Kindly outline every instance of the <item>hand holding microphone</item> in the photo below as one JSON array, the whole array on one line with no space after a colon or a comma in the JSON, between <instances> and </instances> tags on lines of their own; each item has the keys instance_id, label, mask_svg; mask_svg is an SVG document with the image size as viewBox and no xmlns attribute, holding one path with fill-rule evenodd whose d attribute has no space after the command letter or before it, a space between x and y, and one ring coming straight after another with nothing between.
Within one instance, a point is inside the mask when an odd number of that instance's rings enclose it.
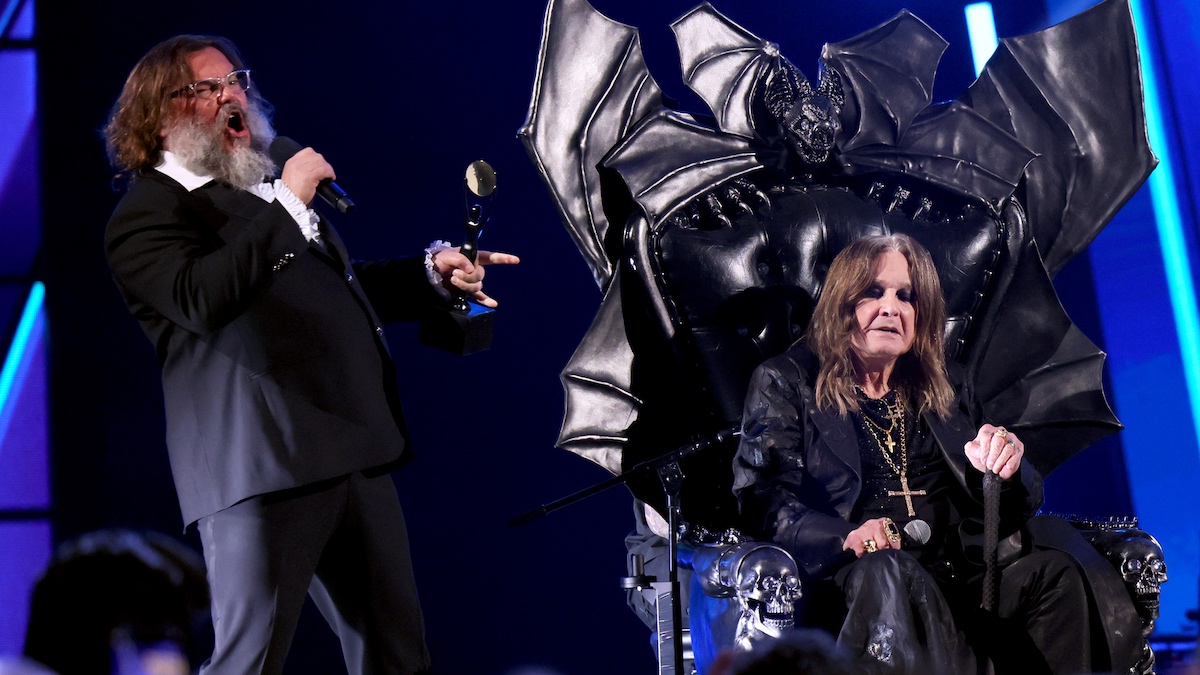
<instances>
[{"instance_id":1,"label":"hand holding microphone","mask_svg":"<svg viewBox=\"0 0 1200 675\"><path fill-rule=\"evenodd\" d=\"M334 182L335 174L331 166L321 155L311 148L305 148L289 137L279 136L271 144L269 150L270 157L282 170L281 180L307 205L312 201L314 194L343 213L351 213L354 208L354 203L343 189Z\"/></svg>"},{"instance_id":2,"label":"hand holding microphone","mask_svg":"<svg viewBox=\"0 0 1200 675\"><path fill-rule=\"evenodd\" d=\"M932 532L928 523L920 519L909 521L899 532L894 522L887 518L882 518L868 521L848 535L846 543L847 548L823 562L814 574L813 579L834 575L837 571L861 557L884 548L901 548L901 546L921 546L929 542ZM864 535L869 532L878 535L878 539L874 536L868 537Z\"/></svg>"},{"instance_id":3,"label":"hand holding microphone","mask_svg":"<svg viewBox=\"0 0 1200 675\"><path fill-rule=\"evenodd\" d=\"M884 517L866 521L847 536L844 546L847 551L853 551L857 557L883 549L891 548L900 549L902 544L919 546L928 542L931 532L927 523L919 519L911 521L905 525L903 534L891 518Z\"/></svg>"}]
</instances>

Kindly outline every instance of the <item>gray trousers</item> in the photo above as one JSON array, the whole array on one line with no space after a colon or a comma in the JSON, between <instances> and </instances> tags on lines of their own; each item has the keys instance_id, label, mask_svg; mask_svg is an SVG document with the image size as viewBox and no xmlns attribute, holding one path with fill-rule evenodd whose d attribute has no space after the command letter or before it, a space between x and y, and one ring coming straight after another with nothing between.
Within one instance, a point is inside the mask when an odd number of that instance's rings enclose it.
<instances>
[{"instance_id":1,"label":"gray trousers","mask_svg":"<svg viewBox=\"0 0 1200 675\"><path fill-rule=\"evenodd\" d=\"M202 675L280 674L307 592L339 637L349 674L409 674L429 669L429 658L424 639L424 627L412 569L404 518L390 474L371 476L357 474L253 498L201 519L198 524L211 588L215 643L214 654L201 670Z\"/></svg>"}]
</instances>

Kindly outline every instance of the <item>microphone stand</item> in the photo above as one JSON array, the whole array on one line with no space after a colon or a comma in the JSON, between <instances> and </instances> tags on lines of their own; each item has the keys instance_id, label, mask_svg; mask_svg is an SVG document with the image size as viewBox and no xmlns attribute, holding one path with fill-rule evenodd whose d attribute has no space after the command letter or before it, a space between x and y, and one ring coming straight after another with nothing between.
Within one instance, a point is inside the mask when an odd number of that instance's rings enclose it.
<instances>
[{"instance_id":1,"label":"microphone stand","mask_svg":"<svg viewBox=\"0 0 1200 675\"><path fill-rule=\"evenodd\" d=\"M682 633L682 615L677 557L679 544L680 493L684 476L679 464L681 460L704 451L715 445L722 445L741 433L737 426L720 430L713 436L694 443L683 445L675 450L638 464L630 469L582 490L531 510L509 521L510 527L519 527L539 519L555 511L612 487L654 473L660 478L667 500L669 561L665 595L659 595L659 675L684 675L684 643ZM650 579L639 572L634 576L625 578L627 589L643 586ZM661 607L664 598L670 605L669 626L663 621ZM664 649L670 648L670 659L664 662Z\"/></svg>"},{"instance_id":2,"label":"microphone stand","mask_svg":"<svg viewBox=\"0 0 1200 675\"><path fill-rule=\"evenodd\" d=\"M676 460L659 468L658 473L667 498L669 533L668 541L669 551L667 593L670 610L670 625L663 627L661 615L659 619L659 649L660 675L684 675L681 598L681 591L678 578L678 546L680 502L680 493L684 476ZM670 669L664 668L662 652L666 646L670 647L671 654ZM664 635L669 635L668 644L664 644Z\"/></svg>"}]
</instances>

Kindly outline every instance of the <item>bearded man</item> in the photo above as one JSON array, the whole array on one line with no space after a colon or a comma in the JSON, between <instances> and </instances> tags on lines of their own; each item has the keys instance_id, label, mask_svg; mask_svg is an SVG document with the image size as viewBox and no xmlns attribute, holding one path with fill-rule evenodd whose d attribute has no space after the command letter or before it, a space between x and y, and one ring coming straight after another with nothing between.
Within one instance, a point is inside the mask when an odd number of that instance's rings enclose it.
<instances>
[{"instance_id":1,"label":"bearded man","mask_svg":"<svg viewBox=\"0 0 1200 675\"><path fill-rule=\"evenodd\" d=\"M234 45L223 38L179 35L154 47L134 66L104 130L110 159L131 184L106 227L106 253L118 287L156 349L162 367L170 461L185 524L197 523L212 589L215 650L202 673L280 673L307 591L339 636L349 673L410 673L428 670L429 662L402 512L389 472L409 456L394 368L381 328L383 321L413 319L445 301L448 289L460 289L489 307L497 303L482 292L483 264L517 264L516 256L480 251L476 263L438 241L422 257L365 264L351 262L336 231L309 207L319 183L336 175L322 156L308 147L286 161L279 176L266 151L273 137L268 116Z\"/></svg>"}]
</instances>

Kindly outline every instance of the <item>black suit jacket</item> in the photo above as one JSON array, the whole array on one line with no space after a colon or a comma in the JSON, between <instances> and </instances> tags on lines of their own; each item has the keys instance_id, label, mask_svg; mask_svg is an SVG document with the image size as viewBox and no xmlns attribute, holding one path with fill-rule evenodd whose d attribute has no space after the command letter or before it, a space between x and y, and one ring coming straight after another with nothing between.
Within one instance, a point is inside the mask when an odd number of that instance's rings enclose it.
<instances>
[{"instance_id":1,"label":"black suit jacket","mask_svg":"<svg viewBox=\"0 0 1200 675\"><path fill-rule=\"evenodd\" d=\"M415 318L442 300L427 279L422 259L352 265L339 237L327 223L321 223L325 249L306 241L292 217L279 202L268 203L250 193L214 181L191 192L163 174L153 170L135 181L116 209L105 232L108 261L127 304L154 345L162 368L170 461L185 524L250 497L396 462L405 451L406 435L393 366L383 337L382 322Z\"/></svg>"}]
</instances>

